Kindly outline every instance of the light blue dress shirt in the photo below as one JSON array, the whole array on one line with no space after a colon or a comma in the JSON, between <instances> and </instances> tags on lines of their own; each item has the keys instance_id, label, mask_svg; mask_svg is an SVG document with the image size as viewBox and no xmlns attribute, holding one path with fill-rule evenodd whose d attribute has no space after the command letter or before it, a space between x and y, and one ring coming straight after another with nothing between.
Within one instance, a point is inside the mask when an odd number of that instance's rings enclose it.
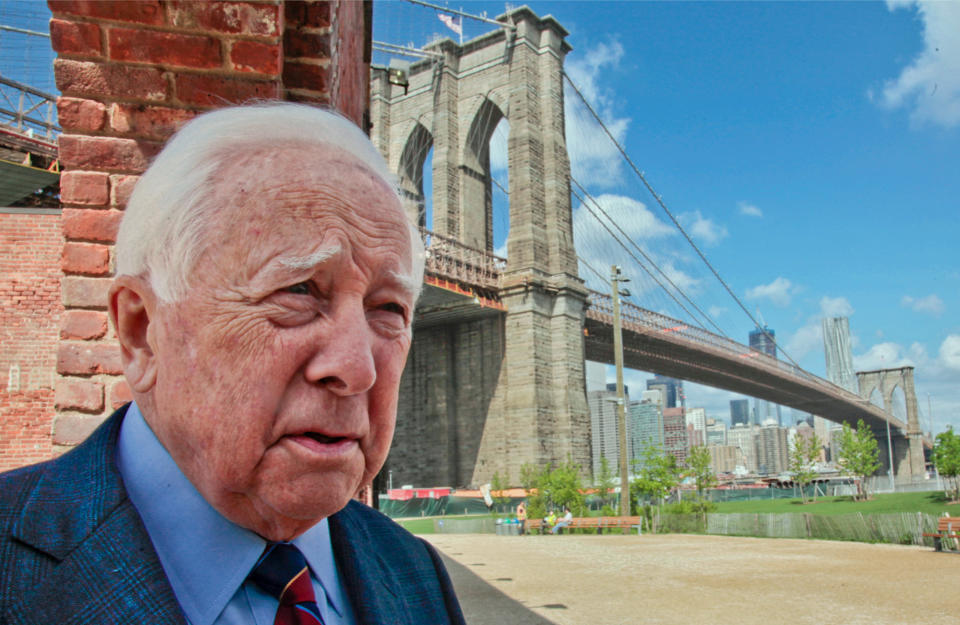
<instances>
[{"instance_id":1,"label":"light blue dress shirt","mask_svg":"<svg viewBox=\"0 0 960 625\"><path fill-rule=\"evenodd\" d=\"M186 478L144 420L135 402L129 408L121 427L118 444L118 466L131 501L138 510L176 597L191 625L273 625L278 601L245 579L265 547L266 541L255 533L233 524L213 509ZM291 542L303 552L309 566L315 594L326 625L355 625L355 618L334 560L327 518Z\"/></svg>"}]
</instances>

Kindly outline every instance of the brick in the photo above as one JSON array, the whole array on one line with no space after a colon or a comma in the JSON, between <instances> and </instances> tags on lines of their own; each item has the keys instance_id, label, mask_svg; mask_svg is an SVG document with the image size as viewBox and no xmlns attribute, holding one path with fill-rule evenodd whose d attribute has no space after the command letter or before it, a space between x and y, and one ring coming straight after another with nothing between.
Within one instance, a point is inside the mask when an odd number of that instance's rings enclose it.
<instances>
[{"instance_id":1,"label":"brick","mask_svg":"<svg viewBox=\"0 0 960 625\"><path fill-rule=\"evenodd\" d=\"M233 43L230 52L230 58L231 68L237 71L254 72L271 75L280 74L281 64L279 47L272 43L262 43L254 41L243 40Z\"/></svg>"},{"instance_id":2,"label":"brick","mask_svg":"<svg viewBox=\"0 0 960 625\"><path fill-rule=\"evenodd\" d=\"M115 242L117 233L123 212L115 211L70 209L65 207L62 213L62 227L64 237L69 240L85 240L111 243Z\"/></svg>"},{"instance_id":3,"label":"brick","mask_svg":"<svg viewBox=\"0 0 960 625\"><path fill-rule=\"evenodd\" d=\"M86 171L68 171L61 174L60 182L61 196L61 202L65 204L91 206L105 206L109 200L109 177L107 173Z\"/></svg>"},{"instance_id":4,"label":"brick","mask_svg":"<svg viewBox=\"0 0 960 625\"><path fill-rule=\"evenodd\" d=\"M54 71L57 87L66 95L88 96L100 100L106 98L139 99L151 101L161 101L166 99L168 91L167 82L159 68L134 66L117 64L106 64L89 61L78 61L58 58L54 62Z\"/></svg>"},{"instance_id":5,"label":"brick","mask_svg":"<svg viewBox=\"0 0 960 625\"><path fill-rule=\"evenodd\" d=\"M328 68L323 65L310 64L297 62L292 62L288 61L284 63L283 72L283 82L285 87L291 89L306 89L314 91L327 91L327 86Z\"/></svg>"},{"instance_id":6,"label":"brick","mask_svg":"<svg viewBox=\"0 0 960 625\"><path fill-rule=\"evenodd\" d=\"M53 19L50 22L50 37L53 50L62 55L101 56L102 50L100 28L96 23L76 22Z\"/></svg>"},{"instance_id":7,"label":"brick","mask_svg":"<svg viewBox=\"0 0 960 625\"><path fill-rule=\"evenodd\" d=\"M162 140L169 138L174 133L187 121L195 116L198 112L181 109L143 105L120 104L116 103L109 108L110 126L113 131L127 135L133 135Z\"/></svg>"},{"instance_id":8,"label":"brick","mask_svg":"<svg viewBox=\"0 0 960 625\"><path fill-rule=\"evenodd\" d=\"M292 29L287 29L284 34L284 54L287 59L302 57L313 58L330 58L330 34L305 32Z\"/></svg>"},{"instance_id":9,"label":"brick","mask_svg":"<svg viewBox=\"0 0 960 625\"><path fill-rule=\"evenodd\" d=\"M118 375L122 373L122 365L119 345L112 342L61 342L58 349L57 366L57 372L66 375L78 375L109 374Z\"/></svg>"},{"instance_id":10,"label":"brick","mask_svg":"<svg viewBox=\"0 0 960 625\"><path fill-rule=\"evenodd\" d=\"M110 394L111 409L116 410L124 404L133 400L132 393L126 380L119 380L113 384Z\"/></svg>"},{"instance_id":11,"label":"brick","mask_svg":"<svg viewBox=\"0 0 960 625\"><path fill-rule=\"evenodd\" d=\"M108 326L108 318L106 313L87 310L66 310L63 315L60 332L60 337L64 339L87 340L102 338L106 334Z\"/></svg>"},{"instance_id":12,"label":"brick","mask_svg":"<svg viewBox=\"0 0 960 625\"><path fill-rule=\"evenodd\" d=\"M112 60L130 62L151 63L205 69L222 67L222 59L219 40L207 36L123 28L111 28L108 34L109 56Z\"/></svg>"},{"instance_id":13,"label":"brick","mask_svg":"<svg viewBox=\"0 0 960 625\"><path fill-rule=\"evenodd\" d=\"M72 15L146 24L159 25L164 24L164 14L160 0L117 1L113 0L48 0L48 5L54 15Z\"/></svg>"},{"instance_id":14,"label":"brick","mask_svg":"<svg viewBox=\"0 0 960 625\"><path fill-rule=\"evenodd\" d=\"M102 244L82 243L68 241L64 244L61 262L61 268L65 274L104 275L108 274L110 270L110 247Z\"/></svg>"},{"instance_id":15,"label":"brick","mask_svg":"<svg viewBox=\"0 0 960 625\"><path fill-rule=\"evenodd\" d=\"M276 3L216 2L177 1L168 3L170 24L183 28L192 28L227 33L271 37L277 37L280 31L279 16L279 8Z\"/></svg>"},{"instance_id":16,"label":"brick","mask_svg":"<svg viewBox=\"0 0 960 625\"><path fill-rule=\"evenodd\" d=\"M320 28L329 27L331 24L330 2L321 0L316 2L285 2L284 4L286 21L289 26L306 26L314 28Z\"/></svg>"},{"instance_id":17,"label":"brick","mask_svg":"<svg viewBox=\"0 0 960 625\"><path fill-rule=\"evenodd\" d=\"M117 233L123 212L113 210L79 209L64 208L61 217L63 236L68 240L94 241L111 243L115 242Z\"/></svg>"},{"instance_id":18,"label":"brick","mask_svg":"<svg viewBox=\"0 0 960 625\"><path fill-rule=\"evenodd\" d=\"M59 139L59 152L62 165L68 169L81 169L110 170L128 173L142 173L148 165L151 158L161 150L162 144L142 140L108 137L94 137L79 135L61 135Z\"/></svg>"},{"instance_id":19,"label":"brick","mask_svg":"<svg viewBox=\"0 0 960 625\"><path fill-rule=\"evenodd\" d=\"M82 277L74 276L66 276L61 280L62 297L63 305L69 308L86 308L107 309L108 292L112 282L111 278Z\"/></svg>"},{"instance_id":20,"label":"brick","mask_svg":"<svg viewBox=\"0 0 960 625\"><path fill-rule=\"evenodd\" d=\"M53 444L58 445L77 445L87 438L104 420L105 416L63 414L58 416L53 426Z\"/></svg>"},{"instance_id":21,"label":"brick","mask_svg":"<svg viewBox=\"0 0 960 625\"><path fill-rule=\"evenodd\" d=\"M76 410L86 412L102 412L104 405L104 389L101 383L81 379L61 378L56 385L55 396L55 407L60 410Z\"/></svg>"},{"instance_id":22,"label":"brick","mask_svg":"<svg viewBox=\"0 0 960 625\"><path fill-rule=\"evenodd\" d=\"M111 195L110 202L111 206L119 208L125 207L139 179L138 175L128 175L114 174L110 176L110 183Z\"/></svg>"},{"instance_id":23,"label":"brick","mask_svg":"<svg viewBox=\"0 0 960 625\"><path fill-rule=\"evenodd\" d=\"M74 98L61 96L57 101L57 105L59 122L64 131L68 133L72 131L87 132L98 132L104 128L106 120L106 109L104 104L93 100Z\"/></svg>"},{"instance_id":24,"label":"brick","mask_svg":"<svg viewBox=\"0 0 960 625\"><path fill-rule=\"evenodd\" d=\"M176 92L176 98L184 104L200 106L220 107L230 103L242 103L250 100L275 98L279 97L279 91L278 84L273 81L256 81L226 78L206 75L184 74L177 74L175 78Z\"/></svg>"}]
</instances>

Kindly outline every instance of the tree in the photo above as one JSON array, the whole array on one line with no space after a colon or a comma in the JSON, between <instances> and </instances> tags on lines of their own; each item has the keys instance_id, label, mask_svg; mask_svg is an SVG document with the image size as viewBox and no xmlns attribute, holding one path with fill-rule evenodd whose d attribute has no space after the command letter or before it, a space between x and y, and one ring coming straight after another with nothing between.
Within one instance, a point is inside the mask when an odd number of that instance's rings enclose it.
<instances>
[{"instance_id":1,"label":"tree","mask_svg":"<svg viewBox=\"0 0 960 625\"><path fill-rule=\"evenodd\" d=\"M645 450L643 459L635 478L630 486L632 504L639 505L641 496L646 496L657 502L658 507L662 505L663 501L680 482L680 470L674 455L663 452L659 446L650 446Z\"/></svg>"},{"instance_id":2,"label":"tree","mask_svg":"<svg viewBox=\"0 0 960 625\"><path fill-rule=\"evenodd\" d=\"M948 426L946 431L937 435L932 456L934 465L941 477L946 478L948 484L952 481L954 486L952 498L955 501L960 501L960 435L953 432L952 427Z\"/></svg>"},{"instance_id":3,"label":"tree","mask_svg":"<svg viewBox=\"0 0 960 625\"><path fill-rule=\"evenodd\" d=\"M698 496L702 501L704 491L712 487L717 484L717 480L712 468L711 456L707 447L698 445L691 448L690 452L687 458L687 465L690 471L688 472L695 478Z\"/></svg>"},{"instance_id":4,"label":"tree","mask_svg":"<svg viewBox=\"0 0 960 625\"><path fill-rule=\"evenodd\" d=\"M804 488L816 477L815 462L817 461L822 443L815 434L808 439L799 435L795 439L795 444L790 456L790 465L789 469L793 476L794 481L799 485L802 501L805 505L808 502Z\"/></svg>"},{"instance_id":5,"label":"tree","mask_svg":"<svg viewBox=\"0 0 960 625\"><path fill-rule=\"evenodd\" d=\"M502 512L505 506L510 502L510 497L505 493L509 488L509 474L502 475L497 470L492 477L491 482L491 494L497 510Z\"/></svg>"},{"instance_id":6,"label":"tree","mask_svg":"<svg viewBox=\"0 0 960 625\"><path fill-rule=\"evenodd\" d=\"M601 456L601 464L599 472L596 478L595 484L605 515L609 512L613 515L611 507L611 494L614 488L615 478L608 460L606 456Z\"/></svg>"},{"instance_id":7,"label":"tree","mask_svg":"<svg viewBox=\"0 0 960 625\"><path fill-rule=\"evenodd\" d=\"M860 419L855 430L845 423L841 434L838 453L838 464L845 473L858 479L856 500L868 500L869 494L865 485L865 479L876 471L880 466L878 445L875 437L862 419Z\"/></svg>"},{"instance_id":8,"label":"tree","mask_svg":"<svg viewBox=\"0 0 960 625\"><path fill-rule=\"evenodd\" d=\"M567 506L576 516L581 516L585 509L585 499L583 493L583 483L580 465L568 461L554 468L550 463L538 469L530 465L521 466L521 482L529 493L527 509L528 518L543 518L549 509L561 509Z\"/></svg>"}]
</instances>

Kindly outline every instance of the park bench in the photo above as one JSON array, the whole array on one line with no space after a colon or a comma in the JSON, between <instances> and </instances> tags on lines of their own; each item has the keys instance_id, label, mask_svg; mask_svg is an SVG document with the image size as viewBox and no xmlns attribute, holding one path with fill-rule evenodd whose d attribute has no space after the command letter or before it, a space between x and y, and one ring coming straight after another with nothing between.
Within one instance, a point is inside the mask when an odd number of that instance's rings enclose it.
<instances>
[{"instance_id":1,"label":"park bench","mask_svg":"<svg viewBox=\"0 0 960 625\"><path fill-rule=\"evenodd\" d=\"M566 526L560 530L561 532L565 529L596 529L598 534L603 532L606 529L631 529L636 528L639 534L642 520L641 516L631 516L629 517L574 517L569 526ZM526 524L527 531L531 531L536 530L543 534L550 527L544 527L544 523L542 519L529 519Z\"/></svg>"},{"instance_id":2,"label":"park bench","mask_svg":"<svg viewBox=\"0 0 960 625\"><path fill-rule=\"evenodd\" d=\"M955 546L960 544L960 517L953 517L945 516L938 519L937 533L923 533L924 537L934 537L934 547L935 551L943 551L943 539L954 539Z\"/></svg>"}]
</instances>

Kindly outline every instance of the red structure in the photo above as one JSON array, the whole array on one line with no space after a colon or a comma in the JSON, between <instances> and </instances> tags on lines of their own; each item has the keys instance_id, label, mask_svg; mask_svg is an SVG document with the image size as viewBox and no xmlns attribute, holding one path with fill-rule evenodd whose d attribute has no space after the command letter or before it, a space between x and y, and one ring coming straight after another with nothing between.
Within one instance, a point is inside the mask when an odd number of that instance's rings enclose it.
<instances>
[{"instance_id":1,"label":"red structure","mask_svg":"<svg viewBox=\"0 0 960 625\"><path fill-rule=\"evenodd\" d=\"M62 214L0 214L1 328L4 344L0 361L0 470L42 460L84 439L115 407L131 399L121 374L119 351L107 322L106 294L113 276L113 245L124 206L139 175L179 125L204 110L257 99L282 99L330 105L362 125L367 119L371 24L371 3L328 0L239 2L51 0L51 42L58 55L54 69L59 90L58 113L63 132L59 140Z\"/></svg>"}]
</instances>

